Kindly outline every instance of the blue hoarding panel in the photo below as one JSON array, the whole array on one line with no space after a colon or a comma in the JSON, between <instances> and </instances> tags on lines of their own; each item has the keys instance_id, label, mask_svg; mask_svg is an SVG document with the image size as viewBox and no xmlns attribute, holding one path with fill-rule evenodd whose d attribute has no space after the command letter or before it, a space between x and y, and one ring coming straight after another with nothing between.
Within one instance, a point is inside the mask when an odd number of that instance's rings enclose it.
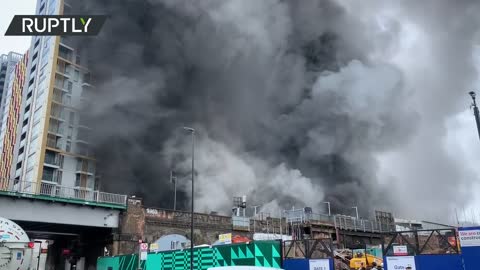
<instances>
[{"instance_id":1,"label":"blue hoarding panel","mask_svg":"<svg viewBox=\"0 0 480 270\"><path fill-rule=\"evenodd\" d=\"M459 233L459 237L461 245L462 253L465 269L466 270L479 270L480 246L480 227L466 227L464 228L458 228Z\"/></svg>"},{"instance_id":2,"label":"blue hoarding panel","mask_svg":"<svg viewBox=\"0 0 480 270\"><path fill-rule=\"evenodd\" d=\"M479 269L480 247L463 247L462 250L462 254L464 262L465 268L465 270L477 270Z\"/></svg>"},{"instance_id":3,"label":"blue hoarding panel","mask_svg":"<svg viewBox=\"0 0 480 270\"><path fill-rule=\"evenodd\" d=\"M283 263L283 268L286 270L309 270L309 260L307 259L285 259Z\"/></svg>"},{"instance_id":4,"label":"blue hoarding panel","mask_svg":"<svg viewBox=\"0 0 480 270\"><path fill-rule=\"evenodd\" d=\"M415 260L416 264L418 270L463 270L462 256L456 254L454 255L421 255L415 256Z\"/></svg>"},{"instance_id":5,"label":"blue hoarding panel","mask_svg":"<svg viewBox=\"0 0 480 270\"><path fill-rule=\"evenodd\" d=\"M312 260L304 259L288 259L284 260L283 264L283 268L286 270L309 270L311 266L313 268L311 269L320 270L334 270L334 260L331 258L327 259L310 259Z\"/></svg>"}]
</instances>

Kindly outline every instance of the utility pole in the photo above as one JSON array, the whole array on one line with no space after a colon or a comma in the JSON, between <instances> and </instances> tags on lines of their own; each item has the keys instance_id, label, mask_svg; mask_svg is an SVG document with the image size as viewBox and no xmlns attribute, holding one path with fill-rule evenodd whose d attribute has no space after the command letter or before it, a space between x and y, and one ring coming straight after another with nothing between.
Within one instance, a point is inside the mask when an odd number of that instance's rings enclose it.
<instances>
[{"instance_id":1,"label":"utility pole","mask_svg":"<svg viewBox=\"0 0 480 270\"><path fill-rule=\"evenodd\" d=\"M327 204L328 210L328 215L331 216L331 207L330 202L323 202L321 203Z\"/></svg>"},{"instance_id":2,"label":"utility pole","mask_svg":"<svg viewBox=\"0 0 480 270\"><path fill-rule=\"evenodd\" d=\"M184 129L190 132L192 137L192 149L191 156L192 154L191 161L192 166L191 171L192 183L191 187L192 191L191 206L191 237L190 258L190 270L194 270L194 170L195 172L194 165L194 161L195 139L195 129L187 127L184 127Z\"/></svg>"},{"instance_id":3,"label":"utility pole","mask_svg":"<svg viewBox=\"0 0 480 270\"><path fill-rule=\"evenodd\" d=\"M177 179L175 175L174 177L174 172L172 171L170 171L170 183L171 181L174 185L174 201L173 210L176 211L176 207L177 191Z\"/></svg>"},{"instance_id":4,"label":"utility pole","mask_svg":"<svg viewBox=\"0 0 480 270\"><path fill-rule=\"evenodd\" d=\"M478 135L480 140L480 121L479 110L476 103L476 95L474 91L472 91L468 93L471 97L473 101L471 105L471 107L473 107L474 114L477 128Z\"/></svg>"},{"instance_id":5,"label":"utility pole","mask_svg":"<svg viewBox=\"0 0 480 270\"><path fill-rule=\"evenodd\" d=\"M254 234L256 233L256 224L257 212L257 208L261 205L255 205L251 207L255 208L254 209L254 216L253 220Z\"/></svg>"},{"instance_id":6,"label":"utility pole","mask_svg":"<svg viewBox=\"0 0 480 270\"><path fill-rule=\"evenodd\" d=\"M356 213L356 218L358 221L359 217L358 208L359 207L355 206L351 208L354 209L355 209Z\"/></svg>"},{"instance_id":7,"label":"utility pole","mask_svg":"<svg viewBox=\"0 0 480 270\"><path fill-rule=\"evenodd\" d=\"M459 226L460 228L460 224L458 216L457 208L455 208L455 214L458 228Z\"/></svg>"}]
</instances>

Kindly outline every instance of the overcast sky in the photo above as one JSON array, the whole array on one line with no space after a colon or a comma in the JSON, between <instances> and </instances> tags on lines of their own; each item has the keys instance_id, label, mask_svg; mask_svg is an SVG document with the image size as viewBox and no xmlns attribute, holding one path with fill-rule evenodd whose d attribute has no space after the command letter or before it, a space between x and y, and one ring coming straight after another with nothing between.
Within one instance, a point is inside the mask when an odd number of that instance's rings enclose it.
<instances>
[{"instance_id":1,"label":"overcast sky","mask_svg":"<svg viewBox=\"0 0 480 270\"><path fill-rule=\"evenodd\" d=\"M35 8L36 0L1 0L0 17L0 54L12 51L23 53L27 50L30 44L30 37L5 37L4 35L14 15L30 14L34 14Z\"/></svg>"},{"instance_id":2,"label":"overcast sky","mask_svg":"<svg viewBox=\"0 0 480 270\"><path fill-rule=\"evenodd\" d=\"M478 165L480 161L480 144L476 131L475 122L472 113L468 108L470 100L467 94L468 88L465 91L465 111L452 118L448 124L448 135L445 141L445 146L461 160L463 160L466 168L470 168L480 175L480 168ZM10 22L15 14L34 14L36 0L2 0L0 12L0 54L6 53L12 51L22 53L26 51L30 44L30 37L5 37L4 34ZM465 216L466 220L480 222L480 191L468 206L458 206L458 212L461 220ZM472 189L480 190L480 182L477 186L473 186ZM452 187L452 195L455 194L455 187ZM454 222L454 216L450 219Z\"/></svg>"}]
</instances>

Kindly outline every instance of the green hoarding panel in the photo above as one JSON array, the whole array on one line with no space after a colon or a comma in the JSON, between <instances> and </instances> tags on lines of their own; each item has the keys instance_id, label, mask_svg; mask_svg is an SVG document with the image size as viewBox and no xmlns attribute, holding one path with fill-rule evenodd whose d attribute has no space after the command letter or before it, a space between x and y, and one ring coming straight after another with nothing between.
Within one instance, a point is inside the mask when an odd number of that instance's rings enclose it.
<instances>
[{"instance_id":1,"label":"green hoarding panel","mask_svg":"<svg viewBox=\"0 0 480 270\"><path fill-rule=\"evenodd\" d=\"M215 246L211 248L197 248L194 252L194 265L196 270L207 270L208 268L222 266L259 266L280 268L281 264L280 241L258 241L245 244L238 244ZM189 269L190 263L190 250L177 250L148 254L147 261L142 263L142 269L149 270L180 270ZM98 270L136 270L138 262L138 255L123 255L125 256L107 257L98 258L97 267Z\"/></svg>"}]
</instances>

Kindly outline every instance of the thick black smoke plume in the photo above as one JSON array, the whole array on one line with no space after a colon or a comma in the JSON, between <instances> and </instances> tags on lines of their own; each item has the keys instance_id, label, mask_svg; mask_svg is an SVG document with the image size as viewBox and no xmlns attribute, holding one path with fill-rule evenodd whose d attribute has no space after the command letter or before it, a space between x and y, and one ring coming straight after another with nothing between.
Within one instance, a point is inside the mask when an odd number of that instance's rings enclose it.
<instances>
[{"instance_id":1,"label":"thick black smoke plume","mask_svg":"<svg viewBox=\"0 0 480 270\"><path fill-rule=\"evenodd\" d=\"M233 196L248 194L251 203L263 205L267 212L284 208L311 206L320 211L321 201L330 201L335 209L351 215L351 206L357 206L364 211L380 208L413 213L410 208L420 203L419 212L444 202L442 197L452 183L463 187L468 177L442 147L445 119L460 109L459 97L472 80L474 70L470 60L476 27L462 28L468 24L479 26L473 9L478 10L478 5L470 1L396 1L363 1L358 7L348 1L318 0L196 0L85 0L77 5L89 13L111 15L100 35L82 45L91 60L90 67L96 79L94 101L85 113L91 123L104 188L110 191L142 196L150 206L171 207L173 203L173 185L168 182L170 169L187 176L190 164L190 136L181 129L184 125L196 128L197 210L228 211ZM190 197L188 180L179 180L181 203L187 203ZM414 28L423 45L404 44L411 34ZM387 165L403 169L380 173L388 159ZM453 201L462 202L467 196Z\"/></svg>"}]
</instances>

